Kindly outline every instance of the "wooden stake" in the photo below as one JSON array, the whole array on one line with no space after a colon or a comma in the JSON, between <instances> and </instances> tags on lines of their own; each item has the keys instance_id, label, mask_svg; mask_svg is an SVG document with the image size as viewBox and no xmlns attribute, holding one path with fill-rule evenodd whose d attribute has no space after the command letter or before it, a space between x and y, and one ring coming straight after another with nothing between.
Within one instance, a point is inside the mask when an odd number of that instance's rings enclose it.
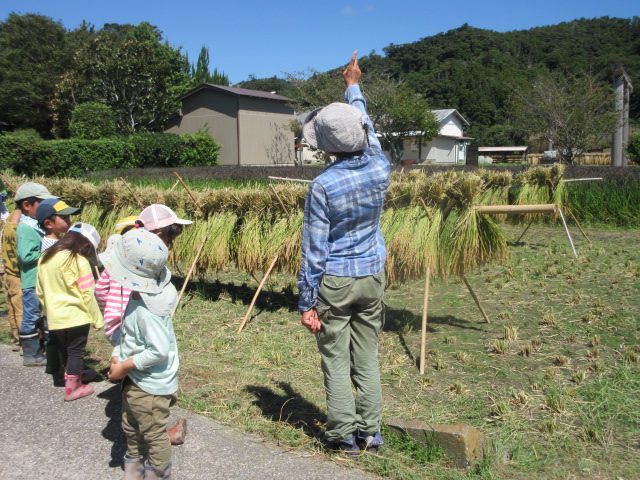
<instances>
[{"instance_id":1,"label":"wooden stake","mask_svg":"<svg viewBox=\"0 0 640 480\"><path fill-rule=\"evenodd\" d=\"M577 258L577 252L576 252L574 244L565 219L561 209L559 210L558 210L567 235L573 252L575 257Z\"/></svg>"},{"instance_id":2,"label":"wooden stake","mask_svg":"<svg viewBox=\"0 0 640 480\"><path fill-rule=\"evenodd\" d=\"M171 314L171 318L175 313L179 305L184 292L194 270L196 264L205 245L209 235L205 235L203 240L196 253L196 255L191 265L186 278L185 279L182 287L179 293L178 300L175 307L173 312Z\"/></svg>"},{"instance_id":3,"label":"wooden stake","mask_svg":"<svg viewBox=\"0 0 640 480\"><path fill-rule=\"evenodd\" d=\"M276 255L273 260L269 268L265 274L254 296L247 312L237 332L240 333L244 327L247 322L252 310L261 290L262 290L263 286L275 265L279 255Z\"/></svg>"},{"instance_id":4,"label":"wooden stake","mask_svg":"<svg viewBox=\"0 0 640 480\"><path fill-rule=\"evenodd\" d=\"M582 228L580 224L577 219L568 205L566 205L565 208L575 222L582 234L588 241L591 245L593 244Z\"/></svg>"},{"instance_id":5,"label":"wooden stake","mask_svg":"<svg viewBox=\"0 0 640 480\"><path fill-rule=\"evenodd\" d=\"M175 189L175 188L180 182L180 180L176 180L176 181L173 185L170 190L171 190L171 191Z\"/></svg>"},{"instance_id":6,"label":"wooden stake","mask_svg":"<svg viewBox=\"0 0 640 480\"><path fill-rule=\"evenodd\" d=\"M285 214L288 215L288 210L285 205L281 198L271 183L269 186L276 196Z\"/></svg>"},{"instance_id":7,"label":"wooden stake","mask_svg":"<svg viewBox=\"0 0 640 480\"><path fill-rule=\"evenodd\" d=\"M535 220L535 218L532 218L530 222L528 224L525 229L515 243L519 243L529 228Z\"/></svg>"},{"instance_id":8,"label":"wooden stake","mask_svg":"<svg viewBox=\"0 0 640 480\"><path fill-rule=\"evenodd\" d=\"M428 303L429 299L430 279L430 267L428 267L426 273L425 288L424 293L423 306L422 319L421 342L420 363L419 361L420 374L424 376L426 365L426 351L427 329Z\"/></svg>"},{"instance_id":9,"label":"wooden stake","mask_svg":"<svg viewBox=\"0 0 640 480\"><path fill-rule=\"evenodd\" d=\"M489 318L483 308L479 299L475 293L471 285L468 281L464 275L462 278L470 293L480 311L486 322L487 323L491 323Z\"/></svg>"},{"instance_id":10,"label":"wooden stake","mask_svg":"<svg viewBox=\"0 0 640 480\"><path fill-rule=\"evenodd\" d=\"M140 208L144 208L144 205L134 192L130 187L126 181L122 176L121 179L121 180L124 184L134 199L138 204Z\"/></svg>"},{"instance_id":11,"label":"wooden stake","mask_svg":"<svg viewBox=\"0 0 640 480\"><path fill-rule=\"evenodd\" d=\"M178 180L183 186L184 187L198 209L202 209L201 208L198 202L193 193L186 184L177 172L173 171L174 175L176 176Z\"/></svg>"}]
</instances>

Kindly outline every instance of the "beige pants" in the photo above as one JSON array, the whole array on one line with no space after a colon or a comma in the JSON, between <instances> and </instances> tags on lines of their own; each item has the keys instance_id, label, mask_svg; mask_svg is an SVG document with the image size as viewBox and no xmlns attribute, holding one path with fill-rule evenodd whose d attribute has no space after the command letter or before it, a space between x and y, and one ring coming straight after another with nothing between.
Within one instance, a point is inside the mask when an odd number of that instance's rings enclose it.
<instances>
[{"instance_id":1,"label":"beige pants","mask_svg":"<svg viewBox=\"0 0 640 480\"><path fill-rule=\"evenodd\" d=\"M166 430L170 414L169 408L177 401L177 395L152 395L142 390L127 377L123 380L122 397L123 410L122 415L122 426L127 439L127 456L131 458L147 459L149 463L154 469L164 471L171 463L171 444Z\"/></svg>"},{"instance_id":2,"label":"beige pants","mask_svg":"<svg viewBox=\"0 0 640 480\"><path fill-rule=\"evenodd\" d=\"M22 293L20 277L19 277L6 273L2 276L4 287L7 293L8 317L11 329L20 329L22 321L23 306L22 305Z\"/></svg>"}]
</instances>

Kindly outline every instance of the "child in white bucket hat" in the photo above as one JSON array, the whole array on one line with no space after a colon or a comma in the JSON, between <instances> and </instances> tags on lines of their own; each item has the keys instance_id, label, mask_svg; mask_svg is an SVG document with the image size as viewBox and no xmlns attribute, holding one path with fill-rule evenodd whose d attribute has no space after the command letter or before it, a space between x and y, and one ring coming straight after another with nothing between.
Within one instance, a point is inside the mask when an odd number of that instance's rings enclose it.
<instances>
[{"instance_id":1,"label":"child in white bucket hat","mask_svg":"<svg viewBox=\"0 0 640 480\"><path fill-rule=\"evenodd\" d=\"M171 444L166 430L169 417L169 409L177 400L179 358L171 315L177 303L178 295L170 281L171 273L165 266L169 252L167 247L158 236L139 227L112 239L112 247L100 255L101 261L112 277L122 285L133 290L121 327L122 331L121 342L113 351L109 380L123 379L122 394L122 424L127 440L127 449L124 460L125 478L133 478L144 474L153 478L171 478ZM140 409L141 404L150 405L150 408Z\"/></svg>"}]
</instances>

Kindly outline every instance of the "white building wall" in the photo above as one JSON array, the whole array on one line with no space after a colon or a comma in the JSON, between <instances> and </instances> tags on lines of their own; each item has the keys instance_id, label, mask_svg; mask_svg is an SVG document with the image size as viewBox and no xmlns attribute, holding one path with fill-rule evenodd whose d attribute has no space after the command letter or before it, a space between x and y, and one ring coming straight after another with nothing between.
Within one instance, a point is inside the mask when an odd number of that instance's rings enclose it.
<instances>
[{"instance_id":1,"label":"white building wall","mask_svg":"<svg viewBox=\"0 0 640 480\"><path fill-rule=\"evenodd\" d=\"M455 116L450 116L446 119L446 123L442 124L442 125L439 131L439 135L454 137L459 137L463 136L463 132L461 123Z\"/></svg>"}]
</instances>

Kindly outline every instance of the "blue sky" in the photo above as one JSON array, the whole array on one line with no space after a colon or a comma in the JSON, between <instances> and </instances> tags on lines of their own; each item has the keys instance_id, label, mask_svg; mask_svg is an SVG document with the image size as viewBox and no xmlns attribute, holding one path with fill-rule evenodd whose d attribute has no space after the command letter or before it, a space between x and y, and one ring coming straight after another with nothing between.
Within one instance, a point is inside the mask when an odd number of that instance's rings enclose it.
<instances>
[{"instance_id":1,"label":"blue sky","mask_svg":"<svg viewBox=\"0 0 640 480\"><path fill-rule=\"evenodd\" d=\"M138 23L148 21L160 29L169 43L187 53L191 61L195 62L203 44L209 48L211 70L215 67L225 72L234 84L254 74L259 78L304 70L310 67L323 71L345 64L355 48L364 56L374 50L382 55L382 49L390 44L408 43L458 27L465 23L475 27L504 32L554 24L579 18L640 16L640 2L636 0L463 0L451 1L415 0L403 1L355 0L293 1L289 0L257 1L252 0L216 2L209 0L114 0L104 1L82 0L3 0L0 4L0 19L5 20L10 13L39 13L60 21L67 29L75 29L84 19L100 28L106 23Z\"/></svg>"}]
</instances>

